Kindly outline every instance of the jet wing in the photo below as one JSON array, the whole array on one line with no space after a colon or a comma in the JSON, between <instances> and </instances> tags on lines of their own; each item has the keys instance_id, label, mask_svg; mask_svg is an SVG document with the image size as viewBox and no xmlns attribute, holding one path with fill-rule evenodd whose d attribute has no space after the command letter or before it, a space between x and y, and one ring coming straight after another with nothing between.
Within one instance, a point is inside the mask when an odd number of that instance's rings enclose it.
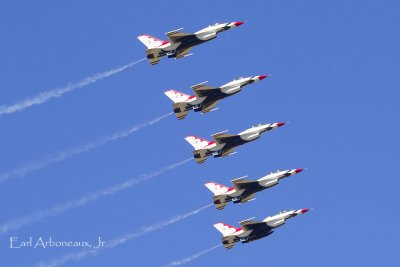
<instances>
[{"instance_id":1,"label":"jet wing","mask_svg":"<svg viewBox=\"0 0 400 267\"><path fill-rule=\"evenodd\" d=\"M255 194L255 193L247 195L244 193L242 196L240 203L244 203L250 201L255 199L253 198Z\"/></svg>"},{"instance_id":2,"label":"jet wing","mask_svg":"<svg viewBox=\"0 0 400 267\"><path fill-rule=\"evenodd\" d=\"M248 176L244 176L239 178L238 178L231 181L233 183L236 190L237 191L244 190L248 188L253 184L257 183L257 181L243 179L247 177Z\"/></svg>"},{"instance_id":3,"label":"jet wing","mask_svg":"<svg viewBox=\"0 0 400 267\"><path fill-rule=\"evenodd\" d=\"M271 230L272 228L265 223L266 222L254 221L253 218L251 218L240 222L241 225L243 229L247 231L258 232L266 232Z\"/></svg>"},{"instance_id":4,"label":"jet wing","mask_svg":"<svg viewBox=\"0 0 400 267\"><path fill-rule=\"evenodd\" d=\"M211 92L216 90L220 88L216 87L214 87L203 85L208 82L204 82L199 84L194 85L191 87L195 93L196 97L200 98L201 97L206 96L211 93Z\"/></svg>"},{"instance_id":5,"label":"jet wing","mask_svg":"<svg viewBox=\"0 0 400 267\"><path fill-rule=\"evenodd\" d=\"M189 54L189 53L193 47L188 47L190 48L180 49L182 50L177 49L176 54L176 58L180 58L184 57Z\"/></svg>"},{"instance_id":6,"label":"jet wing","mask_svg":"<svg viewBox=\"0 0 400 267\"><path fill-rule=\"evenodd\" d=\"M215 141L220 144L232 142L237 140L241 138L240 137L239 135L225 134L221 133L219 134L215 134L211 136L215 139Z\"/></svg>"},{"instance_id":7,"label":"jet wing","mask_svg":"<svg viewBox=\"0 0 400 267\"><path fill-rule=\"evenodd\" d=\"M202 108L202 112L205 113L210 112L214 107L215 109L215 107L219 101L219 100L206 101L208 100L206 99L203 103L201 107Z\"/></svg>"},{"instance_id":8,"label":"jet wing","mask_svg":"<svg viewBox=\"0 0 400 267\"><path fill-rule=\"evenodd\" d=\"M255 194L254 187L258 185L258 182L256 181L243 179L248 176L243 176L245 177L242 177L232 180L232 182L234 185L236 192L242 192L241 195L241 199L240 203L244 203L249 201L254 200L253 198Z\"/></svg>"},{"instance_id":9,"label":"jet wing","mask_svg":"<svg viewBox=\"0 0 400 267\"><path fill-rule=\"evenodd\" d=\"M234 152L235 148L234 146L233 148L231 148L222 152L220 156L223 157L227 156Z\"/></svg>"},{"instance_id":10,"label":"jet wing","mask_svg":"<svg viewBox=\"0 0 400 267\"><path fill-rule=\"evenodd\" d=\"M191 39L196 38L196 35L194 34L186 33L178 31L182 29L177 29L179 30L174 30L166 33L166 34L169 38L171 43L181 43L187 41Z\"/></svg>"}]
</instances>

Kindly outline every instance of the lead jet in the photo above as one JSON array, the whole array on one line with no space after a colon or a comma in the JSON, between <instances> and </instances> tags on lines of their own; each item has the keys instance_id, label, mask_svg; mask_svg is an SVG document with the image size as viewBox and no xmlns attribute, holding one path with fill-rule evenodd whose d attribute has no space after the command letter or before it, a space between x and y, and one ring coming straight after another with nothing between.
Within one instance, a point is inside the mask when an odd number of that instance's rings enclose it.
<instances>
[{"instance_id":1,"label":"lead jet","mask_svg":"<svg viewBox=\"0 0 400 267\"><path fill-rule=\"evenodd\" d=\"M185 137L185 140L192 145L196 149L192 152L197 163L204 163L208 156L221 157L229 156L233 154L236 147L255 140L259 138L262 133L272 130L287 124L283 122L277 122L279 123L261 124L255 125L248 129L235 135L231 134L225 134L226 131L220 132L212 135L215 141L208 141L202 138L194 136L193 135Z\"/></svg>"},{"instance_id":2,"label":"lead jet","mask_svg":"<svg viewBox=\"0 0 400 267\"><path fill-rule=\"evenodd\" d=\"M215 207L219 210L223 209L229 202L237 203L241 204L256 199L253 198L256 193L276 185L279 183L279 180L296 174L304 170L302 169L293 169L291 170L285 170L273 172L257 180L248 180L244 179L248 176L245 176L232 180L234 186L229 188L223 185L213 182L206 183L205 185L208 189L214 193L213 200Z\"/></svg>"},{"instance_id":3,"label":"lead jet","mask_svg":"<svg viewBox=\"0 0 400 267\"><path fill-rule=\"evenodd\" d=\"M194 33L189 33L179 32L184 28L182 28L165 33L169 39L168 41L164 41L146 34L138 36L138 39L147 47L146 54L147 58L152 65L157 64L163 56L168 56L168 58L180 58L188 56L192 48L197 45L207 42L217 37L217 34L230 29L235 28L243 24L245 22L233 22L229 23L218 23L209 26Z\"/></svg>"},{"instance_id":4,"label":"lead jet","mask_svg":"<svg viewBox=\"0 0 400 267\"><path fill-rule=\"evenodd\" d=\"M271 75L260 75L262 76L245 77L241 77L223 85L219 87L214 87L206 86L205 82L194 85L191 87L194 91L194 95L189 95L173 90L169 90L163 93L167 96L174 102L173 106L173 111L176 115L179 120L184 119L190 110L197 112L201 111L202 113L206 113L212 111L220 100L237 93L241 91L244 86L245 86L264 79Z\"/></svg>"},{"instance_id":5,"label":"lead jet","mask_svg":"<svg viewBox=\"0 0 400 267\"><path fill-rule=\"evenodd\" d=\"M226 249L230 249L234 246L236 242L247 243L260 239L269 235L273 233L272 229L276 228L285 224L286 220L309 211L310 210L306 208L304 209L286 211L282 211L272 216L267 217L262 221L255 221L251 218L240 222L241 228L237 228L223 223L218 223L214 224L215 228L223 234L222 243Z\"/></svg>"}]
</instances>

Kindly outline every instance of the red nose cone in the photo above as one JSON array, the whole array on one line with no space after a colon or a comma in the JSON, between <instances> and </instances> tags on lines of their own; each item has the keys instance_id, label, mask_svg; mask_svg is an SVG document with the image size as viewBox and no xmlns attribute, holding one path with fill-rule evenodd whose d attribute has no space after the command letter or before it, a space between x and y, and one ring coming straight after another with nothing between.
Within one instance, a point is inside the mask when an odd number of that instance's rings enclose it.
<instances>
[{"instance_id":1,"label":"red nose cone","mask_svg":"<svg viewBox=\"0 0 400 267\"><path fill-rule=\"evenodd\" d=\"M306 208L304 209L302 209L301 212L304 213L308 212L310 209Z\"/></svg>"},{"instance_id":2,"label":"red nose cone","mask_svg":"<svg viewBox=\"0 0 400 267\"><path fill-rule=\"evenodd\" d=\"M245 23L243 22L235 22L234 24L237 26L239 26Z\"/></svg>"},{"instance_id":3,"label":"red nose cone","mask_svg":"<svg viewBox=\"0 0 400 267\"><path fill-rule=\"evenodd\" d=\"M281 122L277 123L277 126L280 127L286 124L285 122Z\"/></svg>"},{"instance_id":4,"label":"red nose cone","mask_svg":"<svg viewBox=\"0 0 400 267\"><path fill-rule=\"evenodd\" d=\"M295 169L295 172L298 173L303 171L305 169L300 169L302 168L298 169Z\"/></svg>"},{"instance_id":5,"label":"red nose cone","mask_svg":"<svg viewBox=\"0 0 400 267\"><path fill-rule=\"evenodd\" d=\"M259 80L262 80L268 77L269 76L260 75L262 76L258 76Z\"/></svg>"}]
</instances>

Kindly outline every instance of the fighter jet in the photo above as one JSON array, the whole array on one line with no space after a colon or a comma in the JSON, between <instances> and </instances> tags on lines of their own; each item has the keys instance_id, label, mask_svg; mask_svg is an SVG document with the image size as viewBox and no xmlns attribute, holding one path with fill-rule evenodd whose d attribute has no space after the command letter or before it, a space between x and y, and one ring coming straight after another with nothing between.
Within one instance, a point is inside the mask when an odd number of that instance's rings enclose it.
<instances>
[{"instance_id":1,"label":"fighter jet","mask_svg":"<svg viewBox=\"0 0 400 267\"><path fill-rule=\"evenodd\" d=\"M253 198L256 193L276 185L279 183L279 180L296 174L304 170L302 169L293 169L291 170L279 170L271 173L257 180L248 180L244 179L248 176L245 176L232 180L234 186L229 188L223 185L213 182L206 183L205 185L208 189L214 193L213 200L215 207L219 210L223 209L229 202L237 203L241 204L256 199Z\"/></svg>"},{"instance_id":2,"label":"fighter jet","mask_svg":"<svg viewBox=\"0 0 400 267\"><path fill-rule=\"evenodd\" d=\"M236 135L229 134L225 134L226 131L220 132L212 135L215 141L208 141L199 137L193 136L188 136L184 139L191 144L195 149L193 152L196 162L200 164L204 162L208 156L221 157L229 156L233 154L236 147L255 140L259 138L262 133L275 129L282 126L287 123L281 122L276 123L266 124L261 124L255 125L248 129Z\"/></svg>"},{"instance_id":3,"label":"fighter jet","mask_svg":"<svg viewBox=\"0 0 400 267\"><path fill-rule=\"evenodd\" d=\"M218 223L214 224L215 228L223 234L222 243L226 249L231 249L236 242L248 243L262 238L267 236L273 233L272 229L276 228L284 224L285 224L286 220L308 211L310 210L306 208L304 209L286 211L282 211L272 216L267 217L262 221L255 221L251 218L240 222L241 228L237 228L223 223Z\"/></svg>"},{"instance_id":4,"label":"fighter jet","mask_svg":"<svg viewBox=\"0 0 400 267\"><path fill-rule=\"evenodd\" d=\"M138 39L147 47L146 54L150 64L154 65L158 63L162 57L167 55L170 58L180 58L188 56L191 49L195 46L209 41L217 37L218 33L237 27L243 24L245 22L233 22L229 23L216 23L194 33L189 33L179 32L184 28L182 28L165 33L169 39L167 42L145 34L138 36Z\"/></svg>"},{"instance_id":5,"label":"fighter jet","mask_svg":"<svg viewBox=\"0 0 400 267\"><path fill-rule=\"evenodd\" d=\"M203 85L208 82L204 82L191 86L195 94L191 96L174 90L168 90L163 93L170 98L174 103L172 107L174 112L179 120L184 119L189 111L193 110L196 112L201 111L202 113L206 113L212 111L220 100L237 93L241 91L243 87L247 85L265 79L271 75L260 75L262 76L245 77L241 77L223 85L219 87L212 87Z\"/></svg>"}]
</instances>

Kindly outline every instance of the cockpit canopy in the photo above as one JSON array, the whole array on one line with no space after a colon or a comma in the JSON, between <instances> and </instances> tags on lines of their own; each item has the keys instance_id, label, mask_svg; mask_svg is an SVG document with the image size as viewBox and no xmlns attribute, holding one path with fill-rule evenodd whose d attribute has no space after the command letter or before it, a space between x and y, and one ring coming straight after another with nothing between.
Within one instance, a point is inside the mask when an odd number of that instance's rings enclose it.
<instances>
[{"instance_id":1,"label":"cockpit canopy","mask_svg":"<svg viewBox=\"0 0 400 267\"><path fill-rule=\"evenodd\" d=\"M287 212L289 211L284 210L279 212L275 215L277 215L282 214Z\"/></svg>"},{"instance_id":2,"label":"cockpit canopy","mask_svg":"<svg viewBox=\"0 0 400 267\"><path fill-rule=\"evenodd\" d=\"M207 27L211 27L216 26L222 24L220 23L215 23L210 25Z\"/></svg>"},{"instance_id":3,"label":"cockpit canopy","mask_svg":"<svg viewBox=\"0 0 400 267\"><path fill-rule=\"evenodd\" d=\"M259 127L259 126L263 126L263 124L259 123L260 124L253 125L252 128Z\"/></svg>"}]
</instances>

